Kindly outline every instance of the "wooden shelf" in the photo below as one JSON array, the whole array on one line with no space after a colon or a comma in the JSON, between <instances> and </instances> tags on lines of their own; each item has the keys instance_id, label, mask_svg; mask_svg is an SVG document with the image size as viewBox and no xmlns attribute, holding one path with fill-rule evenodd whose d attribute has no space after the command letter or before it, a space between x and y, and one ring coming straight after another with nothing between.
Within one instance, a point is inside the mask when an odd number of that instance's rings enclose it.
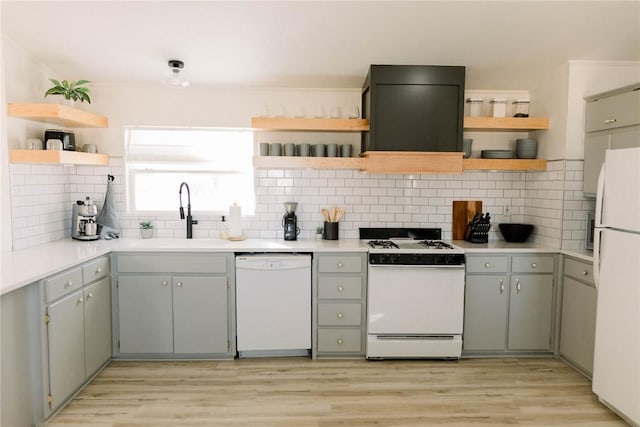
<instances>
[{"instance_id":1,"label":"wooden shelf","mask_svg":"<svg viewBox=\"0 0 640 427\"><path fill-rule=\"evenodd\" d=\"M104 166L108 165L109 160L107 154L99 154L71 151L49 150L10 150L10 163L17 163L50 164L77 165L85 165Z\"/></svg>"},{"instance_id":2,"label":"wooden shelf","mask_svg":"<svg viewBox=\"0 0 640 427\"><path fill-rule=\"evenodd\" d=\"M286 131L333 131L352 132L369 131L369 119L336 119L314 118L280 118L258 117L252 117L252 128L263 130Z\"/></svg>"},{"instance_id":3,"label":"wooden shelf","mask_svg":"<svg viewBox=\"0 0 640 427\"><path fill-rule=\"evenodd\" d=\"M91 128L108 128L108 121L107 117L84 111L63 105L53 104L10 103L8 105L8 116L55 124L64 127L74 127L78 128L82 127Z\"/></svg>"},{"instance_id":4,"label":"wooden shelf","mask_svg":"<svg viewBox=\"0 0 640 427\"><path fill-rule=\"evenodd\" d=\"M547 166L546 160L542 159L463 159L463 170L494 170L517 171L545 171Z\"/></svg>"},{"instance_id":5,"label":"wooden shelf","mask_svg":"<svg viewBox=\"0 0 640 427\"><path fill-rule=\"evenodd\" d=\"M366 168L367 172L374 173L443 173L460 174L463 170L463 152L414 152L392 151L371 151L361 154L367 161Z\"/></svg>"},{"instance_id":6,"label":"wooden shelf","mask_svg":"<svg viewBox=\"0 0 640 427\"><path fill-rule=\"evenodd\" d=\"M254 168L298 169L355 169L359 170L364 169L366 164L365 159L361 158L324 157L297 157L275 156L254 156L253 161Z\"/></svg>"},{"instance_id":7,"label":"wooden shelf","mask_svg":"<svg viewBox=\"0 0 640 427\"><path fill-rule=\"evenodd\" d=\"M535 118L491 117L464 117L464 130L517 131L547 130L549 127L549 118Z\"/></svg>"}]
</instances>

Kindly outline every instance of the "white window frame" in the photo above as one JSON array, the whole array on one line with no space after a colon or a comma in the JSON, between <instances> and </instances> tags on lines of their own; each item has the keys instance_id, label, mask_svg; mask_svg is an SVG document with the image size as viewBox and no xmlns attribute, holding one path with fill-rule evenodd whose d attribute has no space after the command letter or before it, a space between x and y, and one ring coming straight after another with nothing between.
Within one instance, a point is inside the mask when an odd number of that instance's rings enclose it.
<instances>
[{"instance_id":1,"label":"white window frame","mask_svg":"<svg viewBox=\"0 0 640 427\"><path fill-rule=\"evenodd\" d=\"M243 128L141 126L124 126L124 153L126 213L132 216L153 216L161 218L172 218L178 216L179 196L179 183L175 184L175 188L162 188L162 196L175 201L175 211L171 209L156 210L152 209L136 209L136 192L134 188L137 178L143 175L170 173L185 174L180 180L188 183L190 187L192 211L204 215L228 215L228 207L237 202L243 207L243 215L254 215L256 200L253 168L251 158L253 154L253 130ZM218 132L222 135L236 134L239 139L229 142L244 144L240 154L243 158L233 162L225 162L216 166L212 164L205 154L201 156L188 141L171 143L179 150L182 144L188 152L181 160L173 162L162 157L162 153L156 157L152 149L131 154L131 135L137 131L164 131L171 132L211 132L212 137ZM194 186L194 177L201 174L211 176L220 175L222 179L228 181L234 174L246 182L240 187L244 190L237 198L218 203L218 209L203 208L203 202L208 196L197 196L198 186ZM183 190L183 204L186 210L187 194ZM226 146L224 156L232 152ZM228 164L235 164L235 167L227 168ZM213 145L223 141L211 141ZM164 146L159 144L159 152ZM145 145L154 148L152 144Z\"/></svg>"}]
</instances>

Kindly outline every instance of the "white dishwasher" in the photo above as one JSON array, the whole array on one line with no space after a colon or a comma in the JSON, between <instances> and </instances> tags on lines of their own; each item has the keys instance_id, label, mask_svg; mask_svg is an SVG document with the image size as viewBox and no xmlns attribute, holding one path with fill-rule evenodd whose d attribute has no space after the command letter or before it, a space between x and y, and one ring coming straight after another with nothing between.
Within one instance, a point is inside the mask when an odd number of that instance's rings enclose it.
<instances>
[{"instance_id":1,"label":"white dishwasher","mask_svg":"<svg viewBox=\"0 0 640 427\"><path fill-rule=\"evenodd\" d=\"M311 346L311 256L302 254L259 254L236 256L236 305L237 327L237 346L239 357L296 356L309 355Z\"/></svg>"}]
</instances>

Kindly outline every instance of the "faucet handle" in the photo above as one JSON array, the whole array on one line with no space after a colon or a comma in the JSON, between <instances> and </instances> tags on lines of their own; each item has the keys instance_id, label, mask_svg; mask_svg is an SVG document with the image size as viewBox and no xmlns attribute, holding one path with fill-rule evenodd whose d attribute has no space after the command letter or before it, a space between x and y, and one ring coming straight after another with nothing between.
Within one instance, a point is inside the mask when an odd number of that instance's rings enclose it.
<instances>
[{"instance_id":1,"label":"faucet handle","mask_svg":"<svg viewBox=\"0 0 640 427\"><path fill-rule=\"evenodd\" d=\"M180 219L185 219L184 210L184 209L181 205L179 209L180 215Z\"/></svg>"},{"instance_id":2,"label":"faucet handle","mask_svg":"<svg viewBox=\"0 0 640 427\"><path fill-rule=\"evenodd\" d=\"M191 223L192 225L196 225L198 224L198 220L192 220Z\"/></svg>"}]
</instances>

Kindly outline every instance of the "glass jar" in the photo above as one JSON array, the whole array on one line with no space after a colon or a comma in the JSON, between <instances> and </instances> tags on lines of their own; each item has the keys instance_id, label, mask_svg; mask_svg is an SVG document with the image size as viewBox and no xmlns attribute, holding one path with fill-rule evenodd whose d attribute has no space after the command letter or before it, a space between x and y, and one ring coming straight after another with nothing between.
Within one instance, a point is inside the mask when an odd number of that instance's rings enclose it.
<instances>
[{"instance_id":1,"label":"glass jar","mask_svg":"<svg viewBox=\"0 0 640 427\"><path fill-rule=\"evenodd\" d=\"M530 101L527 99L515 99L512 104L513 117L529 117L529 109Z\"/></svg>"},{"instance_id":2,"label":"glass jar","mask_svg":"<svg viewBox=\"0 0 640 427\"><path fill-rule=\"evenodd\" d=\"M507 102L507 98L493 98L490 102L492 105L492 116L495 117L506 117Z\"/></svg>"},{"instance_id":3,"label":"glass jar","mask_svg":"<svg viewBox=\"0 0 640 427\"><path fill-rule=\"evenodd\" d=\"M469 109L469 116L474 117L480 117L482 114L482 110L484 99L482 98L477 98L471 97L466 99L466 102L469 106L468 111Z\"/></svg>"}]
</instances>

